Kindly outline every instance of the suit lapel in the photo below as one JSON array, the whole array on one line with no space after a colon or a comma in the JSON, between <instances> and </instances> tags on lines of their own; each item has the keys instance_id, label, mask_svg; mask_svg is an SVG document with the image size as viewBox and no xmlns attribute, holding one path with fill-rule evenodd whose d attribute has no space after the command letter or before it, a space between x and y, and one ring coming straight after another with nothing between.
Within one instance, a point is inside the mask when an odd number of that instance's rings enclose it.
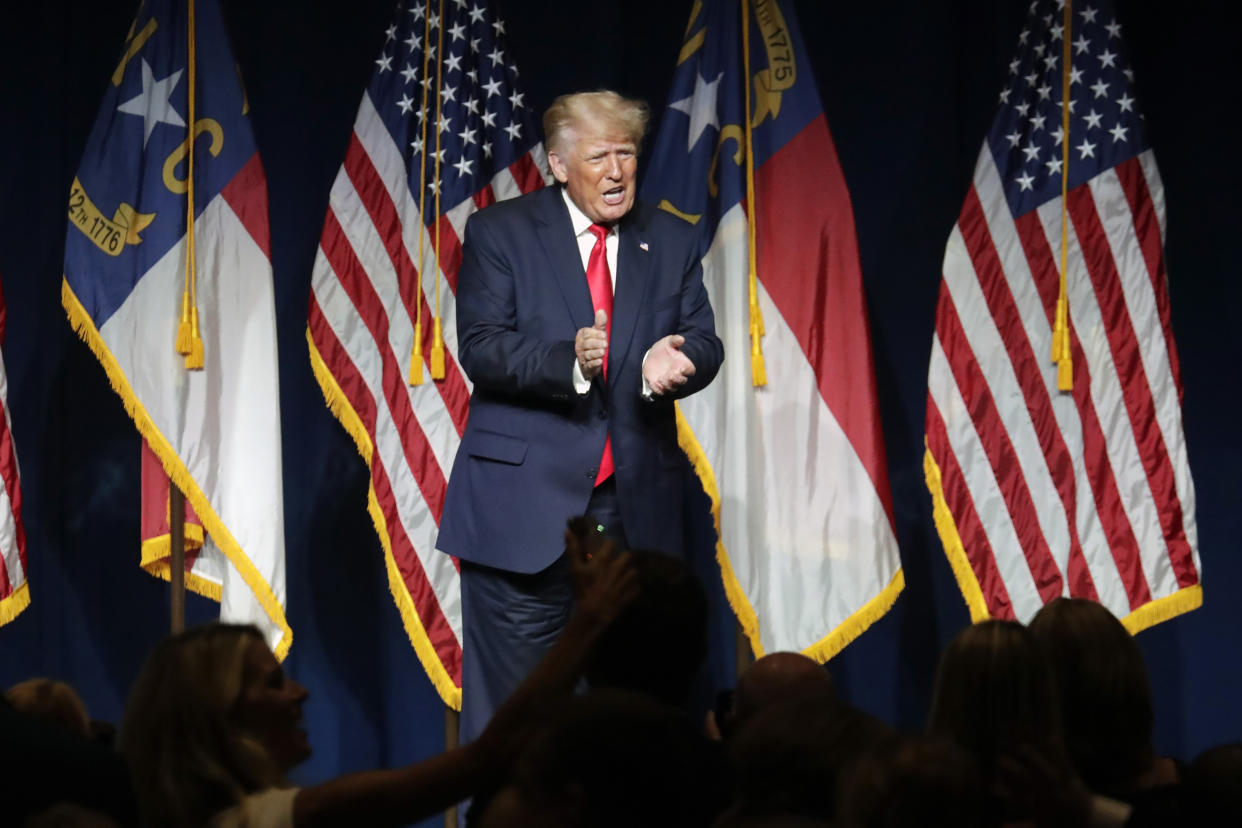
<instances>
[{"instance_id":1,"label":"suit lapel","mask_svg":"<svg viewBox=\"0 0 1242 828\"><path fill-rule=\"evenodd\" d=\"M558 186L552 186L542 191L548 195L540 201L538 236L549 262L551 272L565 301L574 329L590 325L593 317L593 306L581 258L568 212Z\"/></svg>"},{"instance_id":2,"label":"suit lapel","mask_svg":"<svg viewBox=\"0 0 1242 828\"><path fill-rule=\"evenodd\" d=\"M609 374L619 371L624 360L628 358L631 343L635 330L642 300L646 292L652 265L645 224L640 214L641 207L636 204L619 228L618 245L618 270L613 308L613 319L610 334Z\"/></svg>"}]
</instances>

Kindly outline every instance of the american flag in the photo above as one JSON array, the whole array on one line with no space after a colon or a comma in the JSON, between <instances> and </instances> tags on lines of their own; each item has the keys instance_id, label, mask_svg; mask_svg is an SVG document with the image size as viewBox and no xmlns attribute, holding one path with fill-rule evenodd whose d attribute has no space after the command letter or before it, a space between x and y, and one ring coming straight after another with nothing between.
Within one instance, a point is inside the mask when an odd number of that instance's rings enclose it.
<instances>
[{"instance_id":1,"label":"american flag","mask_svg":"<svg viewBox=\"0 0 1242 828\"><path fill-rule=\"evenodd\" d=\"M1193 487L1182 426L1180 374L1171 326L1163 246L1165 219L1163 187L1137 104L1133 73L1126 60L1120 25L1108 2L1074 3L1067 12L1063 0L1033 1L962 211L947 243L929 372L925 467L938 529L973 618L1030 618L1044 603L1061 594L1100 601L1134 632L1199 606L1202 601ZM1065 216L1067 325L1073 389L1060 390L1051 355L1059 292L1063 209ZM1064 131L1062 97L1068 74L1068 136Z\"/></svg>"},{"instance_id":2,"label":"american flag","mask_svg":"<svg viewBox=\"0 0 1242 828\"><path fill-rule=\"evenodd\" d=\"M434 549L449 471L466 422L471 385L455 358L454 294L466 220L476 209L544 186L545 157L531 108L518 86L518 72L506 50L505 25L485 0L400 2L386 31L372 78L362 100L342 167L333 186L313 275L307 336L313 368L330 407L354 439L371 472L368 508L385 552L390 587L412 643L431 680L448 706L460 708L461 620L458 572L454 560ZM437 320L442 326L445 351L443 380L430 376ZM422 383L411 385L415 330L421 323Z\"/></svg>"},{"instance_id":3,"label":"american flag","mask_svg":"<svg viewBox=\"0 0 1242 828\"><path fill-rule=\"evenodd\" d=\"M26 577L27 567L25 535L21 517L21 503L20 476L10 428L10 418L7 402L7 374L2 356L0 356L0 624L7 623L28 606L30 600ZM7 307L0 290L0 345L3 341Z\"/></svg>"}]
</instances>

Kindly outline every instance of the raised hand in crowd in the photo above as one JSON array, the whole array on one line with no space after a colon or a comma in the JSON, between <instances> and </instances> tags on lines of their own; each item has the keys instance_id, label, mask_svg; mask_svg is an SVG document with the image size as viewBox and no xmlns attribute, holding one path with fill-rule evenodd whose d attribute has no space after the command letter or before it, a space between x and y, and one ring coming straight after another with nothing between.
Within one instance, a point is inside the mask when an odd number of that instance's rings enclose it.
<instances>
[{"instance_id":1,"label":"raised hand in crowd","mask_svg":"<svg viewBox=\"0 0 1242 828\"><path fill-rule=\"evenodd\" d=\"M498 712L478 740L430 759L400 769L359 772L298 790L287 781L288 772L311 754L302 725L302 704L310 694L284 672L256 627L214 624L168 638L157 647L143 669L130 697L122 734L122 747L130 766L144 823L179 826L299 826L400 825L430 816L458 802L497 777L508 762L534 705L571 694L596 641L618 612L636 596L638 587L626 553L616 553L610 543L589 544L589 554L571 532L566 541L580 588L580 600L558 642Z\"/></svg>"}]
</instances>

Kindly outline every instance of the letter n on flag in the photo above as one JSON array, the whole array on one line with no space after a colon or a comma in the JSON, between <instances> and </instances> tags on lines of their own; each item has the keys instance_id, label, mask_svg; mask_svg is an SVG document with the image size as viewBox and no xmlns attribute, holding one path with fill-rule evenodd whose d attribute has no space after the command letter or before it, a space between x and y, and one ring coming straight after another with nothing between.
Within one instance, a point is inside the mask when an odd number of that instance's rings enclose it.
<instances>
[{"instance_id":1,"label":"letter n on flag","mask_svg":"<svg viewBox=\"0 0 1242 828\"><path fill-rule=\"evenodd\" d=\"M145 492L143 567L167 578L167 530L167 474L186 495L189 520L198 522L201 547L187 557L187 587L221 601L221 619L258 624L278 657L286 655L293 637L285 616L285 568L279 386L265 176L246 114L248 106L216 0L153 0L141 6L108 84L69 197L62 300L72 324L96 355L145 442L144 482L158 487ZM191 368L180 341L185 318L184 350L193 353L201 341L202 368ZM189 194L193 194L193 237L187 233ZM194 145L192 187L187 149L190 134Z\"/></svg>"},{"instance_id":2,"label":"letter n on flag","mask_svg":"<svg viewBox=\"0 0 1242 828\"><path fill-rule=\"evenodd\" d=\"M1182 426L1180 375L1171 325L1163 246L1165 218L1163 186L1137 107L1133 79L1111 2L1093 0L1090 6L1039 0L1031 5L991 129L985 137L965 202L946 247L928 378L925 469L939 535L973 618L1029 619L1051 598L1069 596L1099 601L1135 632L1202 604L1192 481Z\"/></svg>"},{"instance_id":3,"label":"letter n on flag","mask_svg":"<svg viewBox=\"0 0 1242 828\"><path fill-rule=\"evenodd\" d=\"M680 403L680 438L712 501L719 535L718 556L727 595L757 655L776 650L799 650L822 661L832 657L890 608L904 584L893 525L866 310L850 200L791 5L770 0L707 0L695 4L643 186L643 196L702 228L704 277L728 357L713 385ZM747 92L752 126L753 202L747 198ZM748 21L749 58L743 52L742 9ZM755 385L760 361L767 384ZM760 350L752 355L752 329Z\"/></svg>"}]
</instances>

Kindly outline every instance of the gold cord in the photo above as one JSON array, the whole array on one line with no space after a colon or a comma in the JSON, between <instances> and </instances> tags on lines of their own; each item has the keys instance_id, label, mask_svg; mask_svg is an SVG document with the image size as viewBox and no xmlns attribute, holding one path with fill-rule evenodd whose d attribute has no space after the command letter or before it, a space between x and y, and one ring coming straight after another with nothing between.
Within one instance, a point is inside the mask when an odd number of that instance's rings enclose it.
<instances>
[{"instance_id":1,"label":"gold cord","mask_svg":"<svg viewBox=\"0 0 1242 828\"><path fill-rule=\"evenodd\" d=\"M765 332L761 309L758 300L756 236L756 209L754 183L751 94L750 86L751 80L750 61L748 0L741 0L741 23L742 31L744 106L744 138L745 142L748 246L749 257L748 286L749 327L751 343L752 386L761 387L767 384L765 361L762 350L761 339Z\"/></svg>"}]
</instances>

